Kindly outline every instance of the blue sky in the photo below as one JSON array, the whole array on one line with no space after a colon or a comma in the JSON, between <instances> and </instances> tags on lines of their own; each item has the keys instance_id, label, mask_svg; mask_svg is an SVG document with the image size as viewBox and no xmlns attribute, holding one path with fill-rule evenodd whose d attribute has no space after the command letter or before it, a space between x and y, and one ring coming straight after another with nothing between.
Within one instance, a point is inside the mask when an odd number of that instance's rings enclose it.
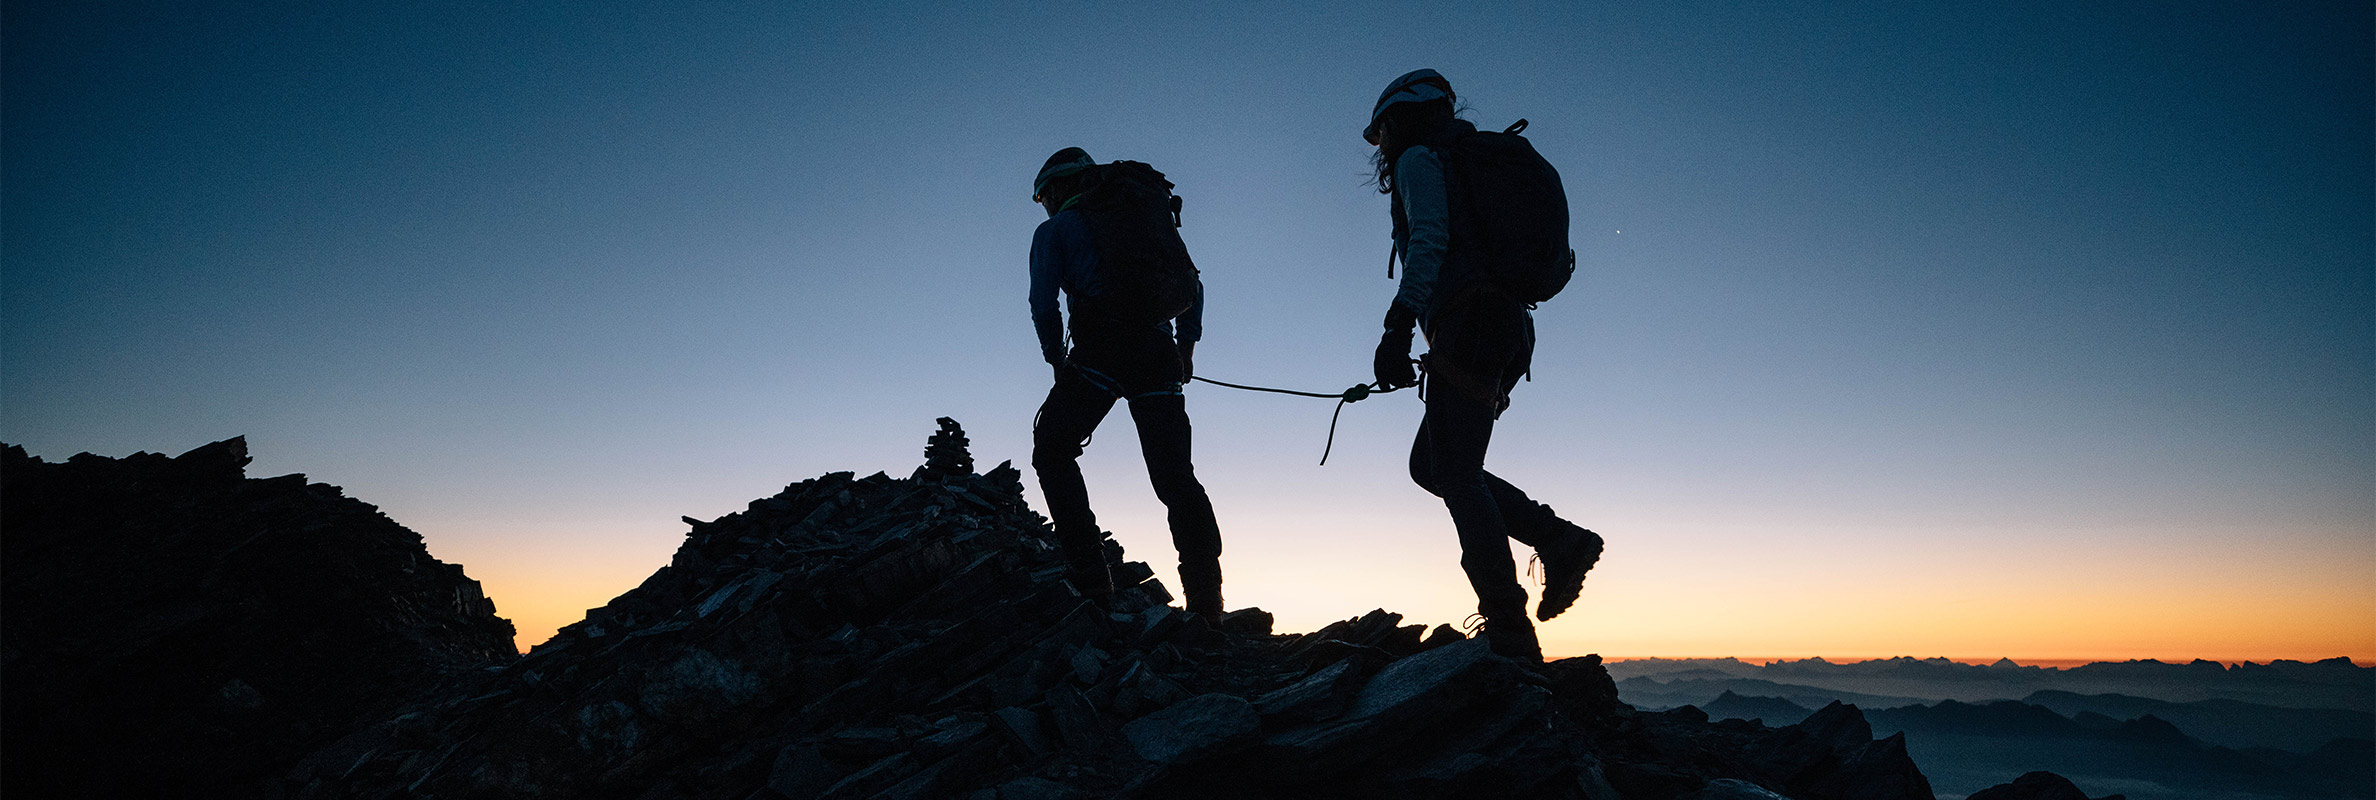
<instances>
[{"instance_id":1,"label":"blue sky","mask_svg":"<svg viewBox=\"0 0 2376 800\"><path fill-rule=\"evenodd\" d=\"M0 31L0 437L46 458L184 449L247 434L259 476L302 471L378 504L480 579L531 642L664 564L689 515L708 519L822 471L911 471L938 415L965 423L981 460L1028 462L1028 422L1046 387L1023 300L1032 172L1060 146L1153 163L1176 181L1211 304L1199 371L1224 380L1325 391L1362 381L1387 299L1385 201L1365 186L1367 106L1389 78L1422 65L1444 72L1484 127L1531 119L1528 135L1566 176L1582 268L1568 292L1540 309L1537 369L1502 422L1490 466L1612 542L1577 612L1543 629L1549 650L1636 655L2376 656L2376 253L2369 9L2363 4L1660 4L1043 6L705 4L122 5L9 1ZM1315 467L1329 403L1195 388L1198 463L1224 525L1232 605L1260 605L1305 628L1379 607L1454 622L1471 606L1442 507L1402 476L1418 406L1406 393L1347 407L1329 467ZM1084 461L1103 520L1168 577L1169 547L1124 415L1113 417Z\"/></svg>"}]
</instances>

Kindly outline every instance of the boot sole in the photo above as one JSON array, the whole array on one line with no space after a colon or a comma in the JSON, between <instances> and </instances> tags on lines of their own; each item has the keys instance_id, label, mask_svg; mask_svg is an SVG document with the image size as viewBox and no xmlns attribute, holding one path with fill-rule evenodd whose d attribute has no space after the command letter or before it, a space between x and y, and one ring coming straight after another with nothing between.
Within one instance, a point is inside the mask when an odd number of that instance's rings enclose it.
<instances>
[{"instance_id":1,"label":"boot sole","mask_svg":"<svg viewBox=\"0 0 2376 800\"><path fill-rule=\"evenodd\" d=\"M1548 621L1560 615L1573 606L1580 596L1581 585L1587 575L1601 557L1605 544L1598 535L1586 530L1587 535L1592 536L1591 544L1580 559L1582 565L1576 569L1572 577L1562 575L1559 580L1546 580L1546 587L1538 605L1536 617L1539 621Z\"/></svg>"}]
</instances>

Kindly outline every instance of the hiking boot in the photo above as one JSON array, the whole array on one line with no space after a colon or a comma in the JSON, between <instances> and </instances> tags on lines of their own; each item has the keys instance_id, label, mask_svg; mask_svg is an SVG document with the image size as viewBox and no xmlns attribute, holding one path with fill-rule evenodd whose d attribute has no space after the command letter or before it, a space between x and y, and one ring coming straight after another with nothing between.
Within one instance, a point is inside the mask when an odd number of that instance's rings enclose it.
<instances>
[{"instance_id":1,"label":"hiking boot","mask_svg":"<svg viewBox=\"0 0 2376 800\"><path fill-rule=\"evenodd\" d=\"M1530 622L1521 616L1509 623L1489 618L1483 624L1481 633L1492 652L1523 664L1540 664L1544 660L1535 630Z\"/></svg>"},{"instance_id":2,"label":"hiking boot","mask_svg":"<svg viewBox=\"0 0 2376 800\"><path fill-rule=\"evenodd\" d=\"M1538 620L1548 621L1558 616L1572 606L1579 597L1582 583L1587 573L1597 562L1603 551L1603 541L1600 535L1564 520L1558 522L1569 529L1559 544L1538 549L1536 556L1543 564L1545 582L1535 615Z\"/></svg>"},{"instance_id":3,"label":"hiking boot","mask_svg":"<svg viewBox=\"0 0 2376 800\"><path fill-rule=\"evenodd\" d=\"M1211 559L1183 559L1179 567L1186 610L1207 617L1217 624L1224 611L1221 589L1222 581L1221 571L1217 558Z\"/></svg>"},{"instance_id":4,"label":"hiking boot","mask_svg":"<svg viewBox=\"0 0 2376 800\"><path fill-rule=\"evenodd\" d=\"M1096 603L1101 607L1106 606L1110 601L1114 592L1110 574L1101 562L1093 567L1084 567L1077 565L1067 565L1065 579L1079 595Z\"/></svg>"},{"instance_id":5,"label":"hiking boot","mask_svg":"<svg viewBox=\"0 0 2376 800\"><path fill-rule=\"evenodd\" d=\"M1065 565L1065 578L1079 594L1103 604L1114 591L1114 585L1102 544L1102 533L1095 537L1085 536L1061 537L1060 549Z\"/></svg>"},{"instance_id":6,"label":"hiking boot","mask_svg":"<svg viewBox=\"0 0 2376 800\"><path fill-rule=\"evenodd\" d=\"M1497 618L1471 615L1472 624L1465 625L1476 637L1484 639L1492 653L1529 665L1541 664L1543 660L1538 638L1532 625L1522 613L1503 618Z\"/></svg>"}]
</instances>

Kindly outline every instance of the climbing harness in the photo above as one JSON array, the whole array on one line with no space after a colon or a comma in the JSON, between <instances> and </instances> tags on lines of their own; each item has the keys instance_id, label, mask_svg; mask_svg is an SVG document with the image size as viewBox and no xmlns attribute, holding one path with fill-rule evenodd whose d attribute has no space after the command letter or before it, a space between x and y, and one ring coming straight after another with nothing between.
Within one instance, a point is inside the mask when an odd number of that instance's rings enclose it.
<instances>
[{"instance_id":1,"label":"climbing harness","mask_svg":"<svg viewBox=\"0 0 2376 800\"><path fill-rule=\"evenodd\" d=\"M1380 387L1375 384L1358 384L1338 393L1320 393L1244 385L1213 380L1202 376L1191 376L1190 380L1236 389L1324 399L1335 399L1339 401L1332 415L1328 435L1320 465L1325 466L1326 460L1333 448L1333 435L1343 406L1376 395L1390 393L1399 389L1390 387Z\"/></svg>"}]
</instances>

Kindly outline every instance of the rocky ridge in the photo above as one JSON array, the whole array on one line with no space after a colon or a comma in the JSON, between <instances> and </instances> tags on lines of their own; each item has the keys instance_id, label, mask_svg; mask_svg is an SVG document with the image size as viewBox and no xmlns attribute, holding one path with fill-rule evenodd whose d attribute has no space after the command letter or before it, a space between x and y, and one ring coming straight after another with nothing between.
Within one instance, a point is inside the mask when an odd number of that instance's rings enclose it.
<instances>
[{"instance_id":1,"label":"rocky ridge","mask_svg":"<svg viewBox=\"0 0 2376 800\"><path fill-rule=\"evenodd\" d=\"M311 596L276 589L268 609L325 605L329 597L362 609L333 626L368 642L276 647L251 637L215 648L193 630L137 648L111 650L50 631L21 636L19 598L36 588L63 597L44 609L92 603L91 588L112 585L106 572L63 570L60 535L26 535L25 520L91 513L85 487L11 450L8 494L8 759L13 794L30 737L16 698L39 695L71 665L112 657L118 668L197 692L150 718L93 723L91 732L216 731L141 740L157 758L150 775L179 779L171 795L287 798L1571 798L1657 800L1931 800L1900 735L1878 739L1854 706L1832 703L1798 723L1711 722L1695 708L1641 713L1621 702L1607 672L1593 655L1527 666L1492 655L1482 642L1378 610L1304 634L1279 634L1256 608L1205 619L1174 607L1169 590L1110 541L1105 548L1120 588L1102 607L1078 596L1063 580L1048 522L1025 504L1020 475L1009 463L977 474L955 422L944 420L929 444L927 465L906 478L834 472L787 488L717 520L686 519L690 531L669 565L525 656L514 657L507 628L456 568L423 560L411 535L375 511L301 477L248 481L222 472L245 453L233 440L181 457L94 458L80 466L140 485L171 467L211 475L218 499L124 500L122 510L157 530L200 519L269 520L240 504L315 508L342 522L380 531L380 544L351 553L323 551L335 525L242 527L259 539L190 538L162 548L194 573L219 575L260 542ZM312 680L244 678L266 709L344 688L370 695L239 761L239 768L208 770L209 734L252 731L255 699L220 677L227 668ZM204 620L260 605L221 591L221 580L156 568L157 601L184 603ZM49 796L121 796L91 770L63 772ZM150 546L88 529L78 546L118 553ZM170 610L138 607L126 617L173 620Z\"/></svg>"},{"instance_id":2,"label":"rocky ridge","mask_svg":"<svg viewBox=\"0 0 2376 800\"><path fill-rule=\"evenodd\" d=\"M956 424L945 420L930 444L930 463L906 478L835 473L800 482L718 520L695 520L671 564L518 661L492 668L466 689L427 699L312 756L285 786L294 797L939 798L1408 797L1687 798L1724 777L1805 800L1931 798L1898 738L1876 741L1855 708L1836 705L1791 728L1709 723L1695 712L1640 714L1623 705L1596 656L1521 667L1443 625L1431 631L1380 609L1306 634L1273 634L1269 615L1251 608L1210 620L1179 610L1151 568L1106 545L1118 590L1107 607L1088 603L1067 586L1047 521L1025 505L1020 475L1009 463L976 475Z\"/></svg>"},{"instance_id":3,"label":"rocky ridge","mask_svg":"<svg viewBox=\"0 0 2376 800\"><path fill-rule=\"evenodd\" d=\"M49 464L11 445L0 457L0 593L7 615L0 632L0 688L6 744L0 786L9 797L256 797L299 757L472 669L516 657L512 627L460 567L431 558L418 535L335 487L296 475L250 479L245 439L235 437L173 457L144 452L116 460L87 454Z\"/></svg>"}]
</instances>

